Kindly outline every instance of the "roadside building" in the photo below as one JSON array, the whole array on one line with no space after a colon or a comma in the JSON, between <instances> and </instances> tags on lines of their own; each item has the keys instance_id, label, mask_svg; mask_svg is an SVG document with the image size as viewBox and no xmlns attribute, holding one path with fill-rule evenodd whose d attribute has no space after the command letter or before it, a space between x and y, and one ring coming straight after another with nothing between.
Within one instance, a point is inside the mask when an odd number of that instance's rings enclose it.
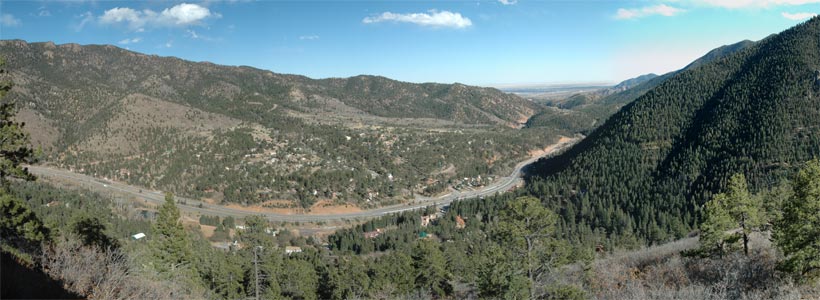
<instances>
[{"instance_id":1,"label":"roadside building","mask_svg":"<svg viewBox=\"0 0 820 300\"><path fill-rule=\"evenodd\" d=\"M437 219L437 214L433 214L429 215L426 215L421 217L421 225L422 227L426 227L431 224L431 223Z\"/></svg>"},{"instance_id":2,"label":"roadside building","mask_svg":"<svg viewBox=\"0 0 820 300\"><path fill-rule=\"evenodd\" d=\"M382 230L380 229L375 229L377 230L366 232L364 233L364 237L367 239L372 239L378 237L382 232Z\"/></svg>"},{"instance_id":3,"label":"roadside building","mask_svg":"<svg viewBox=\"0 0 820 300\"><path fill-rule=\"evenodd\" d=\"M457 215L455 220L456 222L456 229L463 229L466 227L466 223L464 219L459 215Z\"/></svg>"}]
</instances>

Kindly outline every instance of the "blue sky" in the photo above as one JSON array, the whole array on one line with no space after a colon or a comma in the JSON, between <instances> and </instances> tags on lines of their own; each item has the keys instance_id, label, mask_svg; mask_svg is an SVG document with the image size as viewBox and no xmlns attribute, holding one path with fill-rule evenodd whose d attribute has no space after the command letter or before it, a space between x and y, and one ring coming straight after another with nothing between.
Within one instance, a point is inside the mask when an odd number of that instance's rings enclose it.
<instances>
[{"instance_id":1,"label":"blue sky","mask_svg":"<svg viewBox=\"0 0 820 300\"><path fill-rule=\"evenodd\" d=\"M110 44L144 53L231 65L247 65L276 72L298 74L319 78L373 74L411 82L459 82L477 85L504 85L538 83L615 82L649 72L662 73L680 68L713 48L746 39L757 40L795 25L820 12L820 0L660 0L626 1L591 0L535 1L522 0L450 1L186 1L28 1L0 1L0 39L24 39L29 42L52 41L57 43Z\"/></svg>"}]
</instances>

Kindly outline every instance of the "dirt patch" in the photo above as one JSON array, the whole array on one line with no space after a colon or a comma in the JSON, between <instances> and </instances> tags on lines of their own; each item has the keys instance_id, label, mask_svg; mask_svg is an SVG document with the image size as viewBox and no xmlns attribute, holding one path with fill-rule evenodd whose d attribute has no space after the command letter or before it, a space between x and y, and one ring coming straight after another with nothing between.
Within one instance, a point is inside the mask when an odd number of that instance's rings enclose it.
<instances>
[{"instance_id":1,"label":"dirt patch","mask_svg":"<svg viewBox=\"0 0 820 300\"><path fill-rule=\"evenodd\" d=\"M20 109L15 117L16 121L20 121L25 122L24 130L30 134L32 144L47 149L53 146L57 139L59 139L60 135L59 131L52 125L50 121L35 111L27 107L25 107Z\"/></svg>"},{"instance_id":2,"label":"dirt patch","mask_svg":"<svg viewBox=\"0 0 820 300\"><path fill-rule=\"evenodd\" d=\"M262 207L261 205L257 205L245 206L237 204L228 204L223 206L232 209L250 212L259 213L272 213L288 215L302 213L302 212L295 209L279 208L274 208Z\"/></svg>"},{"instance_id":3,"label":"dirt patch","mask_svg":"<svg viewBox=\"0 0 820 300\"><path fill-rule=\"evenodd\" d=\"M558 148L573 140L573 138L565 137L566 136L561 136L558 141L558 142L542 149L538 149L529 151L529 155L532 157L539 157L552 152L557 148Z\"/></svg>"},{"instance_id":4,"label":"dirt patch","mask_svg":"<svg viewBox=\"0 0 820 300\"><path fill-rule=\"evenodd\" d=\"M205 238L211 238L214 234L214 232L216 228L215 226L205 225L200 225L200 230Z\"/></svg>"},{"instance_id":5,"label":"dirt patch","mask_svg":"<svg viewBox=\"0 0 820 300\"><path fill-rule=\"evenodd\" d=\"M331 200L320 200L310 208L309 214L338 214L347 213L360 212L363 210L356 206L348 204L344 205L337 205L333 204Z\"/></svg>"},{"instance_id":6,"label":"dirt patch","mask_svg":"<svg viewBox=\"0 0 820 300\"><path fill-rule=\"evenodd\" d=\"M321 200L316 203L308 210L300 208L274 208L262 206L266 203L291 203L291 201L285 200L271 200L260 204L245 206L237 204L228 204L224 206L233 209L258 213L272 213L288 215L300 214L321 215L328 215L349 213L362 211L362 209L354 205L349 204L345 205L339 205L335 204L330 200Z\"/></svg>"}]
</instances>

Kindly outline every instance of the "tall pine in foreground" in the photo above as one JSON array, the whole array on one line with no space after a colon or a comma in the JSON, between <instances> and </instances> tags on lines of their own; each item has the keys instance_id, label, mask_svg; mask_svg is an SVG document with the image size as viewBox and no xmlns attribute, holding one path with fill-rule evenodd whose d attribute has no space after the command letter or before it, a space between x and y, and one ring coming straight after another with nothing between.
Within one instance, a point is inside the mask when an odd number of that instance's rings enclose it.
<instances>
[{"instance_id":1,"label":"tall pine in foreground","mask_svg":"<svg viewBox=\"0 0 820 300\"><path fill-rule=\"evenodd\" d=\"M192 268L191 263L192 256L191 251L191 243L187 234L184 228L180 222L180 213L174 201L174 196L168 192L165 196L165 202L160 208L155 222L152 229L151 246L156 260L154 265L157 271L161 273L172 273L184 268Z\"/></svg>"},{"instance_id":2,"label":"tall pine in foreground","mask_svg":"<svg viewBox=\"0 0 820 300\"><path fill-rule=\"evenodd\" d=\"M721 255L730 250L735 242L741 241L745 256L749 254L749 248L750 234L755 231L759 231L766 221L761 198L753 195L749 192L745 176L736 173L730 180L726 192L718 194L705 205L704 221L701 225L701 232L700 239L702 251L706 253L716 253Z\"/></svg>"},{"instance_id":3,"label":"tall pine in foreground","mask_svg":"<svg viewBox=\"0 0 820 300\"><path fill-rule=\"evenodd\" d=\"M782 264L783 269L794 274L799 280L816 280L820 275L820 162L816 159L809 162L805 168L799 172L794 181L794 194L783 202L783 218L775 223L773 235L776 244L784 254L785 260Z\"/></svg>"},{"instance_id":4,"label":"tall pine in foreground","mask_svg":"<svg viewBox=\"0 0 820 300\"><path fill-rule=\"evenodd\" d=\"M6 95L12 88L11 82L6 79L6 72L4 68L4 61L0 57L0 246L3 250L14 251L18 249L37 251L41 242L48 238L48 230L34 212L29 208L28 204L14 197L8 193L9 180L13 178L25 180L34 180L34 178L22 164L34 162L33 150L30 145L29 135L23 129L24 124L13 120L16 112L13 102L7 100Z\"/></svg>"}]
</instances>

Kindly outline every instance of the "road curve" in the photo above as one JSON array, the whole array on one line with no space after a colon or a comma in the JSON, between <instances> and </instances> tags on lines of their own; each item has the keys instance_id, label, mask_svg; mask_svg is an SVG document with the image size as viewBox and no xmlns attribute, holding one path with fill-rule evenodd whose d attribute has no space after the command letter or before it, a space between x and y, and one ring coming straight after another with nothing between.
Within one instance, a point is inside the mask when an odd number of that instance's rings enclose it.
<instances>
[{"instance_id":1,"label":"road curve","mask_svg":"<svg viewBox=\"0 0 820 300\"><path fill-rule=\"evenodd\" d=\"M553 145L552 150L542 155L520 162L509 176L500 178L493 183L479 190L471 191L459 191L438 197L420 197L411 203L395 205L357 212L334 214L293 214L263 213L210 204L198 200L181 197L175 197L178 202L178 207L183 211L224 217L231 216L239 218L247 216L263 215L272 221L291 222L313 222L376 217L393 213L422 208L432 205L445 206L458 199L466 199L492 195L496 193L508 191L521 183L522 169L537 160L570 146L582 138L576 137ZM149 202L160 204L164 202L164 193L122 183L110 181L72 172L67 170L41 166L27 166L30 172L39 177L64 179L72 183L120 193Z\"/></svg>"}]
</instances>

